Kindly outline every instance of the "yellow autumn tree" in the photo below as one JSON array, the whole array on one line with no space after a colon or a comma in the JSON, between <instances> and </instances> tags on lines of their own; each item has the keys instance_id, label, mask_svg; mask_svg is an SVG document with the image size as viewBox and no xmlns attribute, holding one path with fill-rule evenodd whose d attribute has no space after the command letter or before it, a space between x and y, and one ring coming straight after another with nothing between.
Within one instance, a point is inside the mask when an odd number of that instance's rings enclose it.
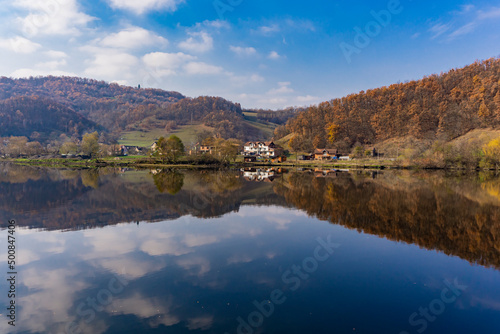
<instances>
[{"instance_id":1,"label":"yellow autumn tree","mask_svg":"<svg viewBox=\"0 0 500 334\"><path fill-rule=\"evenodd\" d=\"M479 109L478 113L481 118L486 118L490 117L490 112L488 108L484 102L482 102L479 108Z\"/></svg>"},{"instance_id":2,"label":"yellow autumn tree","mask_svg":"<svg viewBox=\"0 0 500 334\"><path fill-rule=\"evenodd\" d=\"M483 149L486 162L491 165L498 166L500 163L500 136L499 138L491 140Z\"/></svg>"},{"instance_id":3,"label":"yellow autumn tree","mask_svg":"<svg viewBox=\"0 0 500 334\"><path fill-rule=\"evenodd\" d=\"M340 127L335 123L330 123L327 127L327 133L329 142L333 144L337 139L337 137L339 133Z\"/></svg>"}]
</instances>

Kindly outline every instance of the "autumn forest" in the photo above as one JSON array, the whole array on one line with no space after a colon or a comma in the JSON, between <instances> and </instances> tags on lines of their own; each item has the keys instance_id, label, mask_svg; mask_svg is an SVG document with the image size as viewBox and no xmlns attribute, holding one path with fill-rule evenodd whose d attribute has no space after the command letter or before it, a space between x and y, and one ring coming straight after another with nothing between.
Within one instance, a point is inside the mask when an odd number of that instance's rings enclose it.
<instances>
[{"instance_id":1,"label":"autumn forest","mask_svg":"<svg viewBox=\"0 0 500 334\"><path fill-rule=\"evenodd\" d=\"M267 140L272 138L255 124L260 124L274 129L274 140L293 145L296 151L310 152L316 148L337 148L349 154L356 148L376 147L387 156L403 157L431 167L443 167L450 164L478 166L482 163L494 165L499 163L486 155L496 156L500 151L500 142L493 142L500 134L493 132L500 128L500 58L492 58L444 73L430 75L422 79L364 91L304 108L290 108L282 110L246 110L239 104L217 97L188 98L177 92L127 87L89 79L62 77L34 77L27 79L0 78L0 137L26 137L28 141L58 147L69 141L79 141L85 133L98 132L100 143L114 144L123 131L149 131L155 129L171 130L195 122L209 128L213 137L241 140ZM464 141L459 138L474 133ZM481 138L483 130L491 132Z\"/></svg>"}]
</instances>

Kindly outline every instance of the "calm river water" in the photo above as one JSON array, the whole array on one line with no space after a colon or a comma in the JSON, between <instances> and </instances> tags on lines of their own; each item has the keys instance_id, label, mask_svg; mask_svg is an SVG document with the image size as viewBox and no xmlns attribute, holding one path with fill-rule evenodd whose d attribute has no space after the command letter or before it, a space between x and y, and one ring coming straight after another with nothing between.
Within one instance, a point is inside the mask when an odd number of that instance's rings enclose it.
<instances>
[{"instance_id":1,"label":"calm river water","mask_svg":"<svg viewBox=\"0 0 500 334\"><path fill-rule=\"evenodd\" d=\"M68 170L0 165L0 269L4 278L0 286L0 333L221 333L319 333L323 334L348 333L500 333L500 178L490 174L463 175L440 172L393 172L251 170ZM9 247L15 244L15 268L8 268ZM15 328L9 308L13 300L15 304ZM14 287L16 297L8 296ZM9 244L9 235L16 238Z\"/></svg>"}]
</instances>

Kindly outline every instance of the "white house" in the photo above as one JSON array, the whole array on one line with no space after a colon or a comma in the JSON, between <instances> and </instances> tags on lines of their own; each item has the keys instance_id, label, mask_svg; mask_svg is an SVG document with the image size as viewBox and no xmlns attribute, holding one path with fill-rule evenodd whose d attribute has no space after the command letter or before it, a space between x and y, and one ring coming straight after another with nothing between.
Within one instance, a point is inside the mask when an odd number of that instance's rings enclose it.
<instances>
[{"instance_id":1,"label":"white house","mask_svg":"<svg viewBox=\"0 0 500 334\"><path fill-rule=\"evenodd\" d=\"M244 146L244 150L242 154L246 156L252 156L273 157L277 157L282 155L283 151L280 147L276 146L272 141L270 142L247 142Z\"/></svg>"}]
</instances>

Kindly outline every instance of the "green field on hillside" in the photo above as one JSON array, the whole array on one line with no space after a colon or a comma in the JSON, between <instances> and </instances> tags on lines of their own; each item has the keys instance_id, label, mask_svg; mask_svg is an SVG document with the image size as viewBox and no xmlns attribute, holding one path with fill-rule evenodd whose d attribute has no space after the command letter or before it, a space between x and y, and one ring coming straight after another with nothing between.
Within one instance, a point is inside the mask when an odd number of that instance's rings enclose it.
<instances>
[{"instance_id":1,"label":"green field on hillside","mask_svg":"<svg viewBox=\"0 0 500 334\"><path fill-rule=\"evenodd\" d=\"M168 132L163 129L153 129L147 132L139 131L135 131L123 132L120 137L119 142L120 145L145 147L150 147L160 136L167 137L171 135L176 135L182 140L185 146L193 144L196 140L196 134L204 130L209 130L213 129L202 124L189 125L181 126L174 131Z\"/></svg>"},{"instance_id":2,"label":"green field on hillside","mask_svg":"<svg viewBox=\"0 0 500 334\"><path fill-rule=\"evenodd\" d=\"M168 132L163 129L153 129L149 131L128 131L122 133L118 142L120 145L146 147L150 147L160 136L167 137L171 135L176 135L181 139L185 146L188 146L196 143L196 134L204 130L212 131L213 128L208 127L203 124L199 123L197 124L180 126L179 128L174 131ZM271 138L273 135L275 126L269 123L265 124L246 120L245 122L249 125L260 130L264 133L265 139Z\"/></svg>"},{"instance_id":3,"label":"green field on hillside","mask_svg":"<svg viewBox=\"0 0 500 334\"><path fill-rule=\"evenodd\" d=\"M282 138L277 141L276 140L276 144L280 145L282 147L286 150L291 150L288 143L289 143L290 140L295 134L292 133Z\"/></svg>"},{"instance_id":4,"label":"green field on hillside","mask_svg":"<svg viewBox=\"0 0 500 334\"><path fill-rule=\"evenodd\" d=\"M133 131L123 132L120 137L118 141L119 145L133 146L146 147L150 147L159 137L167 135L166 131L162 129L154 129L147 132L139 131Z\"/></svg>"},{"instance_id":5,"label":"green field on hillside","mask_svg":"<svg viewBox=\"0 0 500 334\"><path fill-rule=\"evenodd\" d=\"M252 122L256 122L257 120L257 113L255 112L243 112L243 114L245 118L245 120Z\"/></svg>"},{"instance_id":6,"label":"green field on hillside","mask_svg":"<svg viewBox=\"0 0 500 334\"><path fill-rule=\"evenodd\" d=\"M254 122L247 120L246 119L246 123L249 125L262 131L267 138L262 138L264 139L268 139L272 137L274 133L274 128L275 130L276 125L269 123L263 124L265 123Z\"/></svg>"}]
</instances>

